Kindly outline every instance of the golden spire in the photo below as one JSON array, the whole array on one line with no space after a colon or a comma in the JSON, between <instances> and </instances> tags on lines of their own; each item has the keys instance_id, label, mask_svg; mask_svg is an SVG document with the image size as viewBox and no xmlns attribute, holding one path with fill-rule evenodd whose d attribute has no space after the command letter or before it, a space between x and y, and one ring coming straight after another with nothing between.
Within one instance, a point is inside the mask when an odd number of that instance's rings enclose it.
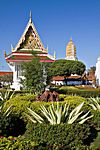
<instances>
[{"instance_id":1,"label":"golden spire","mask_svg":"<svg viewBox=\"0 0 100 150\"><path fill-rule=\"evenodd\" d=\"M70 40L67 45L66 48L66 58L70 60L76 60L76 48L72 40L72 38L70 38Z\"/></svg>"},{"instance_id":2,"label":"golden spire","mask_svg":"<svg viewBox=\"0 0 100 150\"><path fill-rule=\"evenodd\" d=\"M71 36L70 41L72 41L72 37Z\"/></svg>"}]
</instances>

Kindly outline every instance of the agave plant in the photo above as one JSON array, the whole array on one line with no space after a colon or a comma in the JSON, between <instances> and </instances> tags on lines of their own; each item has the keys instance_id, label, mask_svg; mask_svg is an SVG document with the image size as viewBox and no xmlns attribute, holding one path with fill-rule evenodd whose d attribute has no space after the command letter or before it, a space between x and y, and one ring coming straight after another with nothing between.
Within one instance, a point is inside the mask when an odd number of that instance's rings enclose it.
<instances>
[{"instance_id":1,"label":"agave plant","mask_svg":"<svg viewBox=\"0 0 100 150\"><path fill-rule=\"evenodd\" d=\"M9 91L11 90L7 90L4 92L0 92L0 116L4 117L8 117L11 112L12 108L11 110L12 106L12 105L7 108L6 110L4 109L5 105L5 101L8 100L13 97L14 93L14 92Z\"/></svg>"},{"instance_id":2,"label":"agave plant","mask_svg":"<svg viewBox=\"0 0 100 150\"><path fill-rule=\"evenodd\" d=\"M7 89L5 92L0 91L0 100L3 101L8 100L13 97L14 93L14 90L13 92Z\"/></svg>"},{"instance_id":3,"label":"agave plant","mask_svg":"<svg viewBox=\"0 0 100 150\"><path fill-rule=\"evenodd\" d=\"M69 113L69 104L67 107L67 104L64 104L64 106L60 105L58 101L56 106L54 106L53 102L48 109L47 109L43 104L40 108L41 111L44 116L42 117L35 112L33 111L29 108L27 108L29 113L30 114L26 114L29 119L34 123L44 123L45 121L45 119L44 118L45 117L49 123L52 125L59 124L67 122L68 124L72 124L73 123L78 119L79 124L82 124L87 120L92 117L93 117L93 115L89 116L88 116L90 112L89 110L86 114L82 115L83 111L80 112L81 109L84 104L84 102L83 102L79 105L73 110L71 111L73 112Z\"/></svg>"},{"instance_id":4,"label":"agave plant","mask_svg":"<svg viewBox=\"0 0 100 150\"><path fill-rule=\"evenodd\" d=\"M8 117L11 112L11 110L12 106L9 106L4 112L3 109L4 108L1 104L0 109L0 115L2 115L4 117Z\"/></svg>"},{"instance_id":5,"label":"agave plant","mask_svg":"<svg viewBox=\"0 0 100 150\"><path fill-rule=\"evenodd\" d=\"M98 98L90 98L89 101L90 99L90 104L89 105L95 110L99 110L100 112L100 106L99 101L100 103L100 98L96 97Z\"/></svg>"}]
</instances>

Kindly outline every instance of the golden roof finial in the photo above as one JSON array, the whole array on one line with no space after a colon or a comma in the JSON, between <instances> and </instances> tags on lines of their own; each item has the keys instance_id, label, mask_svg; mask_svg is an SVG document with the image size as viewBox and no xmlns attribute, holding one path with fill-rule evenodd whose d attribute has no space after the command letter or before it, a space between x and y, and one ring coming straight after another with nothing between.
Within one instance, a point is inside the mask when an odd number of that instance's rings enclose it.
<instances>
[{"instance_id":1,"label":"golden roof finial","mask_svg":"<svg viewBox=\"0 0 100 150\"><path fill-rule=\"evenodd\" d=\"M30 22L32 22L32 13L30 9Z\"/></svg>"},{"instance_id":2,"label":"golden roof finial","mask_svg":"<svg viewBox=\"0 0 100 150\"><path fill-rule=\"evenodd\" d=\"M6 58L7 55L5 49L4 51L4 55Z\"/></svg>"},{"instance_id":3,"label":"golden roof finial","mask_svg":"<svg viewBox=\"0 0 100 150\"><path fill-rule=\"evenodd\" d=\"M48 44L46 50L47 52L48 54Z\"/></svg>"},{"instance_id":4,"label":"golden roof finial","mask_svg":"<svg viewBox=\"0 0 100 150\"><path fill-rule=\"evenodd\" d=\"M56 59L56 52L54 50L54 59Z\"/></svg>"},{"instance_id":5,"label":"golden roof finial","mask_svg":"<svg viewBox=\"0 0 100 150\"><path fill-rule=\"evenodd\" d=\"M14 49L11 43L11 47L12 53L14 50Z\"/></svg>"},{"instance_id":6,"label":"golden roof finial","mask_svg":"<svg viewBox=\"0 0 100 150\"><path fill-rule=\"evenodd\" d=\"M70 41L72 41L72 37L71 36Z\"/></svg>"}]
</instances>

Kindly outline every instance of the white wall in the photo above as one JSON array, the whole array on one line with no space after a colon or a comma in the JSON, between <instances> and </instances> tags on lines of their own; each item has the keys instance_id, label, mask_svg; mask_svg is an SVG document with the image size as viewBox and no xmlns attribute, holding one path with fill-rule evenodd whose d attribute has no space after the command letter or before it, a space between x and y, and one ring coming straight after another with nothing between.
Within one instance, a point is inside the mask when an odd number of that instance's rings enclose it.
<instances>
[{"instance_id":1,"label":"white wall","mask_svg":"<svg viewBox=\"0 0 100 150\"><path fill-rule=\"evenodd\" d=\"M19 89L23 86L20 84L20 78L22 78L21 74L21 70L19 66L22 64L14 62L12 63L8 63L8 64L11 69L13 73L13 82L11 86L11 88L15 89L16 90L21 90Z\"/></svg>"},{"instance_id":2,"label":"white wall","mask_svg":"<svg viewBox=\"0 0 100 150\"><path fill-rule=\"evenodd\" d=\"M95 71L96 81L97 85L100 86L100 57L98 57L96 65L96 73Z\"/></svg>"},{"instance_id":3,"label":"white wall","mask_svg":"<svg viewBox=\"0 0 100 150\"><path fill-rule=\"evenodd\" d=\"M65 82L63 81L53 81L50 83L57 85L65 85Z\"/></svg>"}]
</instances>

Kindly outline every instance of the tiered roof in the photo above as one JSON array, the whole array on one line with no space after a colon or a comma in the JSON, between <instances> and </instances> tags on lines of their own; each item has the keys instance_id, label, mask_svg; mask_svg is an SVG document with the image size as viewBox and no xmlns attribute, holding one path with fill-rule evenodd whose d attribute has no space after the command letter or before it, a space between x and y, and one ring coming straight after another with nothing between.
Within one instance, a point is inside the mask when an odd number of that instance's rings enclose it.
<instances>
[{"instance_id":1,"label":"tiered roof","mask_svg":"<svg viewBox=\"0 0 100 150\"><path fill-rule=\"evenodd\" d=\"M36 30L36 29L32 21L32 15L30 11L30 17L27 25L20 39L15 48L12 48L12 53L8 55L5 55L5 58L7 62L28 62L32 60L35 56L38 56L39 57L41 62L51 62L55 60L53 57L48 54L47 49L45 49L41 41L37 31Z\"/></svg>"}]
</instances>

